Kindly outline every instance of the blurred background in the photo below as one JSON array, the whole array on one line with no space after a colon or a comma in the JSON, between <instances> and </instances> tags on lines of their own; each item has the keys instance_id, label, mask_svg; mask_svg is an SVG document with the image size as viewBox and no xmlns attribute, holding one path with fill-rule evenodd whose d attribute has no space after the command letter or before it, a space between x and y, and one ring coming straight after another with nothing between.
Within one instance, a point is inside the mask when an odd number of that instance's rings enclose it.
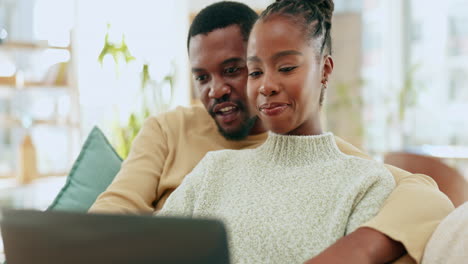
<instances>
[{"instance_id":1,"label":"blurred background","mask_svg":"<svg viewBox=\"0 0 468 264\"><path fill-rule=\"evenodd\" d=\"M100 127L120 154L125 157L129 147L128 130L132 127L138 128L145 117L163 112L180 105L187 106L198 103L192 90L186 47L186 37L190 21L199 10L216 1L200 0L151 1L146 0L0 0L0 201L19 207L45 207L60 189L87 135L95 124ZM358 146L379 160L384 160L386 153L400 151L422 154L439 158L468 178L468 3L468 0L335 0L336 9L333 28L335 70L328 91L324 114L327 129ZM259 12L269 4L272 0L249 0L244 2ZM22 178L23 171L35 171L35 180Z\"/></svg>"}]
</instances>

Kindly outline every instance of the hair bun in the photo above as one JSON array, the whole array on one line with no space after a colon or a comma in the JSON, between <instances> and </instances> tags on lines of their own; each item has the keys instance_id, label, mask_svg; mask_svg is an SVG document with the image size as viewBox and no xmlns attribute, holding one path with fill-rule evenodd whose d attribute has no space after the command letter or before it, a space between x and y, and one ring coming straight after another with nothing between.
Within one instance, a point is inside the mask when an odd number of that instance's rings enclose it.
<instances>
[{"instance_id":1,"label":"hair bun","mask_svg":"<svg viewBox=\"0 0 468 264\"><path fill-rule=\"evenodd\" d=\"M330 22L332 18L334 10L334 4L333 0L305 0L305 1L310 3L311 4L317 6L322 13L325 17L327 22Z\"/></svg>"},{"instance_id":2,"label":"hair bun","mask_svg":"<svg viewBox=\"0 0 468 264\"><path fill-rule=\"evenodd\" d=\"M325 17L327 21L331 21L332 15L333 17L334 8L334 4L333 0L276 0L276 2L290 1L291 2L305 2L309 4L317 7Z\"/></svg>"}]
</instances>

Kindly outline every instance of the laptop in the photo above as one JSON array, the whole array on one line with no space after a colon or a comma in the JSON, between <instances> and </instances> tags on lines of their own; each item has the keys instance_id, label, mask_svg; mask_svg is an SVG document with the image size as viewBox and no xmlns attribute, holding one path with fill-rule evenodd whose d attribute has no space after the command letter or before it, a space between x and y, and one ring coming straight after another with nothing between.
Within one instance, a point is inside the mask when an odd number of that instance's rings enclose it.
<instances>
[{"instance_id":1,"label":"laptop","mask_svg":"<svg viewBox=\"0 0 468 264\"><path fill-rule=\"evenodd\" d=\"M51 211L46 212L27 210L14 210L10 209L1 211L0 222L1 232L3 239L5 255L8 264L84 264L141 264L158 263L163 264L196 263L229 263L229 258L225 228L221 222L214 220L191 219L162 217L118 215L91 214Z\"/></svg>"}]
</instances>

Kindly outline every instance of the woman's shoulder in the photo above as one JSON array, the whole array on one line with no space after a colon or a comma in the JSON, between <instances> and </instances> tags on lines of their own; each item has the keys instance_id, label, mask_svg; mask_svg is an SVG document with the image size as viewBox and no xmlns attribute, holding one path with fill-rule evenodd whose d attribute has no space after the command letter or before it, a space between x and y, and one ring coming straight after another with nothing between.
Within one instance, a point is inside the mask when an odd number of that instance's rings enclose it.
<instances>
[{"instance_id":1,"label":"woman's shoulder","mask_svg":"<svg viewBox=\"0 0 468 264\"><path fill-rule=\"evenodd\" d=\"M375 160L354 156L343 154L344 156L343 162L345 163L345 167L349 174L362 177L368 180L382 180L387 181L394 184L394 179L392 175L389 170L385 167L383 163Z\"/></svg>"},{"instance_id":2,"label":"woman's shoulder","mask_svg":"<svg viewBox=\"0 0 468 264\"><path fill-rule=\"evenodd\" d=\"M206 154L206 158L213 162L237 162L242 159L244 159L248 156L250 156L253 151L252 149L232 150L234 149L221 149L223 150L210 151Z\"/></svg>"}]
</instances>

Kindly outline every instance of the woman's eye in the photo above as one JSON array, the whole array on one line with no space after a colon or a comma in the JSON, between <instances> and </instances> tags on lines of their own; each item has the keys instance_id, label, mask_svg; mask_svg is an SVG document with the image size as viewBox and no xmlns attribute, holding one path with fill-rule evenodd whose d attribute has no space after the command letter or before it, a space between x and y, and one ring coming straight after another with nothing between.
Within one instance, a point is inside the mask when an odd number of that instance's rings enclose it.
<instances>
[{"instance_id":1,"label":"woman's eye","mask_svg":"<svg viewBox=\"0 0 468 264\"><path fill-rule=\"evenodd\" d=\"M297 66L291 66L289 67L283 67L278 70L281 72L289 72L297 68Z\"/></svg>"},{"instance_id":2,"label":"woman's eye","mask_svg":"<svg viewBox=\"0 0 468 264\"><path fill-rule=\"evenodd\" d=\"M249 76L253 78L260 76L262 73L261 71L254 71L250 73L249 72Z\"/></svg>"}]
</instances>

